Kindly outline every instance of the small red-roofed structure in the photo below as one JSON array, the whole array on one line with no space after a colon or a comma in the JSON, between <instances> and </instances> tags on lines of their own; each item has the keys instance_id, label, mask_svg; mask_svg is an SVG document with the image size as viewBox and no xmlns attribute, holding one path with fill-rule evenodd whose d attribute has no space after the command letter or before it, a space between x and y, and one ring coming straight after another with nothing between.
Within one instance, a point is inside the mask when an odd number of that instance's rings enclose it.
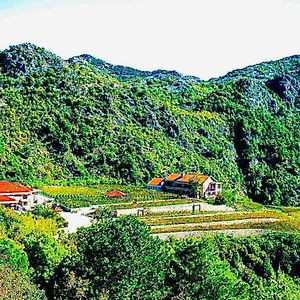
<instances>
[{"instance_id":1,"label":"small red-roofed structure","mask_svg":"<svg viewBox=\"0 0 300 300\"><path fill-rule=\"evenodd\" d=\"M118 197L120 198L125 196L127 195L123 192L116 190L112 190L108 192L105 194L107 197Z\"/></svg>"}]
</instances>

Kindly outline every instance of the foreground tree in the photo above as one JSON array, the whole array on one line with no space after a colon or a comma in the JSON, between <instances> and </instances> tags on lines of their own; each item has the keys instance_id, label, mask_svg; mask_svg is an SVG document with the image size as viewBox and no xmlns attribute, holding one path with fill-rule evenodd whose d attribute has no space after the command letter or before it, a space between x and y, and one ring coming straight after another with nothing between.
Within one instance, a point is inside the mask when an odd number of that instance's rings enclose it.
<instances>
[{"instance_id":1,"label":"foreground tree","mask_svg":"<svg viewBox=\"0 0 300 300\"><path fill-rule=\"evenodd\" d=\"M46 300L45 293L37 288L29 279L27 276L21 273L14 270L11 266L4 263L0 262L0 299L3 300Z\"/></svg>"},{"instance_id":2,"label":"foreground tree","mask_svg":"<svg viewBox=\"0 0 300 300\"><path fill-rule=\"evenodd\" d=\"M23 250L20 245L17 244L12 240L8 238L0 238L0 263L10 265L14 270L22 273L25 274L28 272L28 268L29 264L27 255L26 254Z\"/></svg>"},{"instance_id":3,"label":"foreground tree","mask_svg":"<svg viewBox=\"0 0 300 300\"><path fill-rule=\"evenodd\" d=\"M27 235L22 238L22 242L25 246L25 250L28 256L30 265L34 270L33 274L33 278L35 282L44 288L47 287L48 283L54 272L56 268L60 263L62 259L66 256L67 250L52 237L52 236L44 234L45 235L32 233Z\"/></svg>"},{"instance_id":4,"label":"foreground tree","mask_svg":"<svg viewBox=\"0 0 300 300\"><path fill-rule=\"evenodd\" d=\"M219 299L217 300L228 299L234 300L241 299L249 299L249 286L240 279L231 271L228 262L220 260L212 239L206 239L196 240L186 239L188 240L178 241L170 244L172 255L170 266L166 282L170 287L172 295L172 299L197 299L210 300Z\"/></svg>"},{"instance_id":5,"label":"foreground tree","mask_svg":"<svg viewBox=\"0 0 300 300\"><path fill-rule=\"evenodd\" d=\"M91 227L82 229L78 232L77 242L78 254L67 258L65 260L58 269L51 288L50 295L54 299L99 299L99 297L118 300L131 299L162 299L167 294L164 286L166 269L168 265L168 256L165 248L163 242L151 236L148 227L131 216L115 220L108 219Z\"/></svg>"}]
</instances>

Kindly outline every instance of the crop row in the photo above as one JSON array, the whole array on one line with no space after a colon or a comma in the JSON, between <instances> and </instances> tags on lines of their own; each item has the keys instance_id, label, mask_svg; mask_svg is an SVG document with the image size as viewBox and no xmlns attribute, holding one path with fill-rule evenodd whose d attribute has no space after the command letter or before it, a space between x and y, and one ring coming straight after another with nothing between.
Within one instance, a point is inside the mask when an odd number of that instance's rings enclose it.
<instances>
[{"instance_id":1,"label":"crop row","mask_svg":"<svg viewBox=\"0 0 300 300\"><path fill-rule=\"evenodd\" d=\"M197 215L168 217L154 218L148 219L144 219L144 222L149 225L169 225L182 224L195 223L208 222L223 221L227 221L241 219L245 219L268 218L281 218L282 215L280 213L273 211L259 211L255 212L247 212L223 213L204 215Z\"/></svg>"},{"instance_id":2,"label":"crop row","mask_svg":"<svg viewBox=\"0 0 300 300\"><path fill-rule=\"evenodd\" d=\"M168 211L164 211L154 212L149 210L145 210L145 215L138 218L141 220L145 220L145 221L150 219L162 217L173 217L190 216L199 215L204 213L218 213L215 211L200 211L196 210L192 215L191 209L187 210L180 210Z\"/></svg>"},{"instance_id":3,"label":"crop row","mask_svg":"<svg viewBox=\"0 0 300 300\"><path fill-rule=\"evenodd\" d=\"M175 205L186 204L191 203L191 200L186 198L176 198L178 199L158 200L143 202L138 202L140 201L135 202L123 203L118 204L108 205L109 208L120 209L126 209L144 207L142 208L153 207L164 206Z\"/></svg>"},{"instance_id":4,"label":"crop row","mask_svg":"<svg viewBox=\"0 0 300 300\"><path fill-rule=\"evenodd\" d=\"M52 198L56 199L69 200L67 199L74 200L83 200L98 201L113 202L111 203L118 202L123 202L138 201L142 201L163 200L167 200L177 198L175 197L166 197L162 197L159 195L141 196L137 196L133 197L127 196L120 198L116 198L108 197L104 195L85 195L77 194L79 195L74 194L68 195L59 194L57 195L52 196Z\"/></svg>"},{"instance_id":5,"label":"crop row","mask_svg":"<svg viewBox=\"0 0 300 300\"><path fill-rule=\"evenodd\" d=\"M196 231L220 230L231 229L259 229L282 230L298 230L300 229L294 226L296 225L284 220L276 220L278 221L270 220L264 220L260 222L250 223L225 223L219 224L221 223L215 224L197 224L193 226L186 226L182 225L182 226L167 227L161 226L162 227L151 228L151 233L166 233L173 232Z\"/></svg>"},{"instance_id":6,"label":"crop row","mask_svg":"<svg viewBox=\"0 0 300 300\"><path fill-rule=\"evenodd\" d=\"M44 193L50 196L65 195L86 195L91 196L96 195L101 196L105 196L105 193L111 190L119 190L125 193L129 198L138 197L149 197L156 198L154 197L167 198L174 197L174 194L165 193L161 193L151 190L147 190L146 188L130 186L122 185L113 185L103 184L105 185L100 185L92 187L72 186L47 186L40 188Z\"/></svg>"},{"instance_id":7,"label":"crop row","mask_svg":"<svg viewBox=\"0 0 300 300\"><path fill-rule=\"evenodd\" d=\"M190 200L186 199L176 198L175 199L147 198L139 197L134 199L126 197L122 198L111 198L104 196L97 196L75 195L57 195L53 197L56 202L68 206L72 208L79 207L84 207L94 205L102 205L117 204L127 207L128 205L132 207L141 206L145 207L154 206L153 204L160 203L160 205L167 205L174 202L181 203L190 203Z\"/></svg>"}]
</instances>

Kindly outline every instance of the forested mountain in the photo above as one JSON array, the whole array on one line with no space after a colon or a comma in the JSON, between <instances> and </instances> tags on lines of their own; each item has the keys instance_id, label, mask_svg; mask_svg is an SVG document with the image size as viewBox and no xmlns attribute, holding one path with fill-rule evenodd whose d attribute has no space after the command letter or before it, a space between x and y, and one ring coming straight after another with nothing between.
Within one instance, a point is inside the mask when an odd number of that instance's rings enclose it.
<instances>
[{"instance_id":1,"label":"forested mountain","mask_svg":"<svg viewBox=\"0 0 300 300\"><path fill-rule=\"evenodd\" d=\"M148 72L120 66L115 66L88 55L77 56L66 61L44 49L31 44L21 44L0 52L0 161L2 178L31 181L78 177L86 178L101 177L115 178L132 183L145 183L153 176L165 175L171 171L196 171L210 174L224 184L225 188L239 188L256 201L272 204L300 205L300 112L300 56L289 57L278 61L264 63L231 72L222 78L206 81L190 76L183 76L174 71L159 71Z\"/></svg>"}]
</instances>

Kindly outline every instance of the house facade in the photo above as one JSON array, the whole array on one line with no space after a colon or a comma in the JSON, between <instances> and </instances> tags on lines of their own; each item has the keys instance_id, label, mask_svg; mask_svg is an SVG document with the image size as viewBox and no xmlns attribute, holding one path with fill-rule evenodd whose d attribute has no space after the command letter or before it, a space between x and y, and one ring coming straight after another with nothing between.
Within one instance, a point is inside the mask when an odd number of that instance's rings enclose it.
<instances>
[{"instance_id":1,"label":"house facade","mask_svg":"<svg viewBox=\"0 0 300 300\"><path fill-rule=\"evenodd\" d=\"M14 207L18 206L21 207L26 210L30 210L31 209L35 206L36 202L35 193L33 189L31 187L25 186L19 183L6 181L0 181L0 204L1 204L7 207Z\"/></svg>"},{"instance_id":2,"label":"house facade","mask_svg":"<svg viewBox=\"0 0 300 300\"><path fill-rule=\"evenodd\" d=\"M220 193L222 189L222 185L211 177L207 175L194 173L171 173L170 175L164 178L155 178L150 181L147 186L150 189L158 191L162 191L191 196L198 198L205 198L216 195Z\"/></svg>"}]
</instances>

